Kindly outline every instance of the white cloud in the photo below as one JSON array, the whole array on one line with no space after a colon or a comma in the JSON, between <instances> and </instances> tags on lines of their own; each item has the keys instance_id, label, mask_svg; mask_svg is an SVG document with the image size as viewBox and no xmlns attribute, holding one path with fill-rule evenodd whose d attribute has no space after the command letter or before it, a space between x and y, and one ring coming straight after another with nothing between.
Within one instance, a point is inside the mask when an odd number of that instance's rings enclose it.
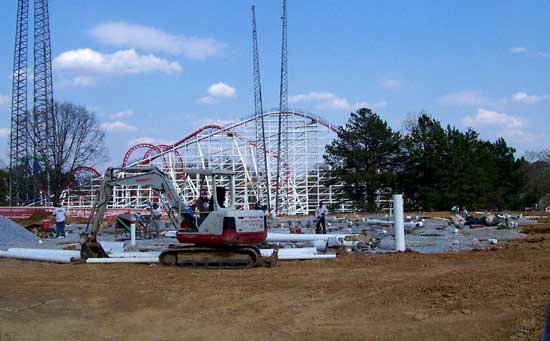
<instances>
[{"instance_id":1,"label":"white cloud","mask_svg":"<svg viewBox=\"0 0 550 341\"><path fill-rule=\"evenodd\" d=\"M216 97L220 97L231 98L236 96L236 89L222 82L218 82L211 85L208 89L208 93L212 96Z\"/></svg>"},{"instance_id":2,"label":"white cloud","mask_svg":"<svg viewBox=\"0 0 550 341\"><path fill-rule=\"evenodd\" d=\"M314 110L341 110L350 111L365 107L374 108L379 108L387 105L386 101L381 101L371 104L364 101L354 102L350 102L347 98L339 97L335 94L331 92L323 92L325 91L318 92L314 91L309 93L294 95L289 97L289 103L305 103L312 102Z\"/></svg>"},{"instance_id":3,"label":"white cloud","mask_svg":"<svg viewBox=\"0 0 550 341\"><path fill-rule=\"evenodd\" d=\"M309 92L309 93L290 96L289 97L289 102L292 103L308 102L313 101L318 101L334 99L336 95L330 92Z\"/></svg>"},{"instance_id":4,"label":"white cloud","mask_svg":"<svg viewBox=\"0 0 550 341\"><path fill-rule=\"evenodd\" d=\"M510 48L510 52L514 54L519 54L526 53L528 51L527 48L523 47L512 47L514 48Z\"/></svg>"},{"instance_id":5,"label":"white cloud","mask_svg":"<svg viewBox=\"0 0 550 341\"><path fill-rule=\"evenodd\" d=\"M466 116L463 120L464 125L470 127L474 128L478 126L489 126L495 129L517 130L521 129L525 125L522 119L506 114L484 109L478 109L477 113L473 116Z\"/></svg>"},{"instance_id":6,"label":"white cloud","mask_svg":"<svg viewBox=\"0 0 550 341\"><path fill-rule=\"evenodd\" d=\"M528 95L527 93L523 92L516 92L512 97L513 101L521 103L532 104L544 99L545 97L538 96L536 95Z\"/></svg>"},{"instance_id":7,"label":"white cloud","mask_svg":"<svg viewBox=\"0 0 550 341\"><path fill-rule=\"evenodd\" d=\"M60 70L70 70L100 74L137 74L151 72L155 71L169 74L173 73L177 73L181 71L181 66L176 62L171 62L165 59L159 58L152 54L146 55L140 55L134 49L120 51L110 54L101 53L88 48L65 51L54 59L54 66Z\"/></svg>"},{"instance_id":8,"label":"white cloud","mask_svg":"<svg viewBox=\"0 0 550 341\"><path fill-rule=\"evenodd\" d=\"M355 102L351 103L348 99L339 97L334 98L334 99L317 104L313 107L317 110L338 110L353 111L362 108L370 108L372 109L384 107L388 104L384 101L382 101L371 104L367 102Z\"/></svg>"},{"instance_id":9,"label":"white cloud","mask_svg":"<svg viewBox=\"0 0 550 341\"><path fill-rule=\"evenodd\" d=\"M440 98L440 103L444 105L470 106L477 106L486 104L490 101L481 95L478 91L460 91L458 92L450 93Z\"/></svg>"},{"instance_id":10,"label":"white cloud","mask_svg":"<svg viewBox=\"0 0 550 341\"><path fill-rule=\"evenodd\" d=\"M204 96L197 99L197 103L202 104L213 104L218 103L218 100L212 97L208 96Z\"/></svg>"},{"instance_id":11,"label":"white cloud","mask_svg":"<svg viewBox=\"0 0 550 341\"><path fill-rule=\"evenodd\" d=\"M67 80L62 80L56 84L63 87L67 86L68 87L90 87L95 85L96 83L96 78L88 76L75 76L74 78Z\"/></svg>"},{"instance_id":12,"label":"white cloud","mask_svg":"<svg viewBox=\"0 0 550 341\"><path fill-rule=\"evenodd\" d=\"M403 85L403 81L395 79L383 79L378 82L378 83L380 87L387 89L398 89L402 87Z\"/></svg>"},{"instance_id":13,"label":"white cloud","mask_svg":"<svg viewBox=\"0 0 550 341\"><path fill-rule=\"evenodd\" d=\"M134 111L130 109L128 110L122 111L114 113L109 116L111 116L115 118L124 118L129 117L134 115Z\"/></svg>"},{"instance_id":14,"label":"white cloud","mask_svg":"<svg viewBox=\"0 0 550 341\"><path fill-rule=\"evenodd\" d=\"M128 146L132 146L143 143L156 145L163 144L169 145L175 142L164 139L160 139L147 136L142 136L144 137L139 137L135 139L128 141Z\"/></svg>"},{"instance_id":15,"label":"white cloud","mask_svg":"<svg viewBox=\"0 0 550 341\"><path fill-rule=\"evenodd\" d=\"M182 54L188 58L197 59L202 59L217 55L221 52L225 45L212 38L205 38L181 36L172 35L155 28L141 25L130 24L125 22L112 22L98 25L91 30L90 34L100 42L114 46L134 48L160 52L166 52L176 54Z\"/></svg>"},{"instance_id":16,"label":"white cloud","mask_svg":"<svg viewBox=\"0 0 550 341\"><path fill-rule=\"evenodd\" d=\"M6 138L10 136L10 129L8 128L0 128L0 138Z\"/></svg>"},{"instance_id":17,"label":"white cloud","mask_svg":"<svg viewBox=\"0 0 550 341\"><path fill-rule=\"evenodd\" d=\"M136 127L128 124L124 122L120 121L116 120L118 121L108 122L102 123L100 127L104 130L109 131L136 131L137 129Z\"/></svg>"},{"instance_id":18,"label":"white cloud","mask_svg":"<svg viewBox=\"0 0 550 341\"><path fill-rule=\"evenodd\" d=\"M10 97L6 95L0 95L0 105L4 105L9 103L10 101Z\"/></svg>"}]
</instances>

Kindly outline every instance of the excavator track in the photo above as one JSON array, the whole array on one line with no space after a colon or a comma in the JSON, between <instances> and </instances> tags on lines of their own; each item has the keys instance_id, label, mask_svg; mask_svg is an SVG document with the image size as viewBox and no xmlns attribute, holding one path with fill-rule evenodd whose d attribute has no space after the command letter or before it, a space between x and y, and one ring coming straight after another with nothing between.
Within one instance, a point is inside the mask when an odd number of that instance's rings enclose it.
<instances>
[{"instance_id":1,"label":"excavator track","mask_svg":"<svg viewBox=\"0 0 550 341\"><path fill-rule=\"evenodd\" d=\"M265 260L261 257L260 251L257 247L251 246L237 246L207 247L184 246L170 248L162 251L159 258L161 264L169 266L176 266L200 268L227 269L233 269L252 268L267 263L267 265L274 266L275 260L271 259Z\"/></svg>"}]
</instances>

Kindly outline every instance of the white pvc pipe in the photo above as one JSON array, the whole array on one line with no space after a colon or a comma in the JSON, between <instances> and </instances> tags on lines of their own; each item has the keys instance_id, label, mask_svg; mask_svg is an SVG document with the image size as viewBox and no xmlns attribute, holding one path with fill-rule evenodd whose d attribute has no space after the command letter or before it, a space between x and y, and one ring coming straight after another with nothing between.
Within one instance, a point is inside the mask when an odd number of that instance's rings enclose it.
<instances>
[{"instance_id":1,"label":"white pvc pipe","mask_svg":"<svg viewBox=\"0 0 550 341\"><path fill-rule=\"evenodd\" d=\"M309 251L301 252L289 252L285 250L301 250L299 249L278 249L278 260L299 260L322 259L331 259L336 258L336 254L316 254ZM269 257L273 254L273 249L260 249L262 257ZM304 249L309 249L308 247Z\"/></svg>"},{"instance_id":2,"label":"white pvc pipe","mask_svg":"<svg viewBox=\"0 0 550 341\"><path fill-rule=\"evenodd\" d=\"M135 223L133 223L130 225L131 231L131 245L134 246L136 245L136 230Z\"/></svg>"},{"instance_id":3,"label":"white pvc pipe","mask_svg":"<svg viewBox=\"0 0 550 341\"><path fill-rule=\"evenodd\" d=\"M16 254L33 254L56 255L64 255L69 256L80 259L80 251L71 250L49 249L22 248L10 248L9 247L8 252L12 254L18 253Z\"/></svg>"},{"instance_id":4,"label":"white pvc pipe","mask_svg":"<svg viewBox=\"0 0 550 341\"><path fill-rule=\"evenodd\" d=\"M310 241L323 240L327 241L330 239L336 239L336 240L345 238L347 236L351 236L355 234L298 234L282 233L278 233L268 232L266 240L268 242L301 242Z\"/></svg>"},{"instance_id":5,"label":"white pvc pipe","mask_svg":"<svg viewBox=\"0 0 550 341\"><path fill-rule=\"evenodd\" d=\"M311 248L286 248L278 249L278 254L279 256L290 255L315 255L317 252L316 248L315 248L309 247ZM261 255L265 257L269 257L274 251L274 249L260 249Z\"/></svg>"},{"instance_id":6,"label":"white pvc pipe","mask_svg":"<svg viewBox=\"0 0 550 341\"><path fill-rule=\"evenodd\" d=\"M329 259L336 258L336 254L317 254L317 250L313 246L308 248L286 248L278 250L278 260L297 260L320 259ZM262 257L270 257L275 249L260 249Z\"/></svg>"},{"instance_id":7,"label":"white pvc pipe","mask_svg":"<svg viewBox=\"0 0 550 341\"><path fill-rule=\"evenodd\" d=\"M395 194L393 197L393 205L394 223L395 245L395 251L405 251L405 243L404 220L403 196L400 194Z\"/></svg>"},{"instance_id":8,"label":"white pvc pipe","mask_svg":"<svg viewBox=\"0 0 550 341\"><path fill-rule=\"evenodd\" d=\"M393 225L394 221L385 220L377 219L369 219L365 222L368 224L379 225ZM424 225L423 222L419 221L420 222L404 222L404 226L410 228L417 227L421 227Z\"/></svg>"},{"instance_id":9,"label":"white pvc pipe","mask_svg":"<svg viewBox=\"0 0 550 341\"><path fill-rule=\"evenodd\" d=\"M159 257L161 252L159 251L151 251L149 252L133 252L113 253L109 254L110 259L111 258L152 258Z\"/></svg>"},{"instance_id":10,"label":"white pvc pipe","mask_svg":"<svg viewBox=\"0 0 550 341\"><path fill-rule=\"evenodd\" d=\"M150 257L146 258L88 258L85 263L158 263L160 258L156 257Z\"/></svg>"},{"instance_id":11,"label":"white pvc pipe","mask_svg":"<svg viewBox=\"0 0 550 341\"><path fill-rule=\"evenodd\" d=\"M74 261L74 257L69 255L55 254L45 254L31 253L27 254L21 253L12 253L5 251L0 251L0 257L9 258L13 258L23 260L43 261L59 263L70 263Z\"/></svg>"}]
</instances>

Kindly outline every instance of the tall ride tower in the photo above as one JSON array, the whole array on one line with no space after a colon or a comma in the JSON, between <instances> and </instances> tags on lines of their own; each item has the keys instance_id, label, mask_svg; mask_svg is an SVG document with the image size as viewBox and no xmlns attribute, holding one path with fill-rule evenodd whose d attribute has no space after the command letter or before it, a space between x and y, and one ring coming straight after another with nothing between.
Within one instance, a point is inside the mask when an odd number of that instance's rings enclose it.
<instances>
[{"instance_id":1,"label":"tall ride tower","mask_svg":"<svg viewBox=\"0 0 550 341\"><path fill-rule=\"evenodd\" d=\"M283 0L282 28L281 66L280 77L280 96L279 111L277 149L276 187L276 194L275 207L276 213L286 211L284 205L288 203L288 193L289 189L288 176L281 177L281 167L284 163L289 164L288 155L289 140L288 123L288 67L287 44L287 0Z\"/></svg>"},{"instance_id":2,"label":"tall ride tower","mask_svg":"<svg viewBox=\"0 0 550 341\"><path fill-rule=\"evenodd\" d=\"M263 105L261 83L258 45L257 38L255 6L252 6L252 29L253 51L254 86L255 119L256 133L256 146L258 174L257 183L258 201L263 204L267 205L268 211L270 211L270 175L267 154Z\"/></svg>"},{"instance_id":3,"label":"tall ride tower","mask_svg":"<svg viewBox=\"0 0 550 341\"><path fill-rule=\"evenodd\" d=\"M54 138L53 129L54 122L53 107L53 90L51 52L48 0L34 0L34 46L33 53L34 61L33 114L29 115L27 99L28 53L28 26L29 0L18 0L12 88L11 132L10 141L10 175L9 192L11 205L19 205L35 198L36 188L36 173L37 152L41 150L50 150L50 145ZM34 127L33 131L28 130L30 126Z\"/></svg>"},{"instance_id":4,"label":"tall ride tower","mask_svg":"<svg viewBox=\"0 0 550 341\"><path fill-rule=\"evenodd\" d=\"M27 190L29 184L30 172L27 165L29 153L30 136L28 134L28 124L27 89L27 79L28 37L28 0L19 0L17 8L16 27L14 58L12 81L12 93L10 151L9 204L12 205L17 205L29 199Z\"/></svg>"}]
</instances>

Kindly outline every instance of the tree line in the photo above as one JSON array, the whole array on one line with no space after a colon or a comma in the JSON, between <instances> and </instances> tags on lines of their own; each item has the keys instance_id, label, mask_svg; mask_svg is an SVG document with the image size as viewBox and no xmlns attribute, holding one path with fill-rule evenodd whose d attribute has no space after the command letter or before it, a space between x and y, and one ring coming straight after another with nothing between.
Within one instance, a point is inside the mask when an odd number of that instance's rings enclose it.
<instances>
[{"instance_id":1,"label":"tree line","mask_svg":"<svg viewBox=\"0 0 550 341\"><path fill-rule=\"evenodd\" d=\"M507 209L520 210L539 202L542 206L550 204L550 153L532 152L529 160L524 157L515 157L515 148L509 147L503 137L491 142L481 139L478 132L470 128L463 131L449 125L445 127L437 120L426 113L422 113L409 119L403 132L395 131L378 115L367 107L350 114L348 122L339 128L336 139L326 147L325 158L329 175L327 185L340 185L339 196L340 201L351 201L355 209L373 211L377 209L376 197L380 192L391 193L403 193L409 210L447 210L454 205L466 206L471 209L485 209L498 210Z\"/></svg>"}]
</instances>

